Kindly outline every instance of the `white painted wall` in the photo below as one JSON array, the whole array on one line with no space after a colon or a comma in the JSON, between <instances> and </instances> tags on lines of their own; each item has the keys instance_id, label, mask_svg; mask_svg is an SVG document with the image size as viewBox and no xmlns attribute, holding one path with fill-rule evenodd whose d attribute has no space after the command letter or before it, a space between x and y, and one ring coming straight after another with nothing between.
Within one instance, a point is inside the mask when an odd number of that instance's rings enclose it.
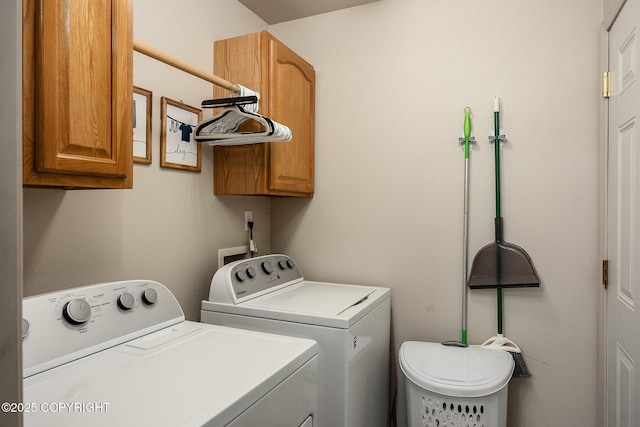
<instances>
[{"instance_id":1,"label":"white painted wall","mask_svg":"<svg viewBox=\"0 0 640 427\"><path fill-rule=\"evenodd\" d=\"M480 247L493 240L494 195L493 153L486 139L492 128L493 95L503 98L502 125L510 142L502 152L502 213L505 220L505 239L528 250L542 279L541 288L505 291L504 333L522 346L532 377L510 382L509 425L521 427L597 425L597 298L599 286L598 228L598 156L600 23L603 17L601 0L538 1L428 2L420 0L385 0L368 5L272 26L269 30L316 67L316 194L312 200L274 199L271 204L271 249L294 256L308 279L391 286L396 348L405 340L439 341L459 338L462 264L463 154L456 142L462 131L464 106L470 106L474 113L472 121L479 147L471 155L470 245L472 257ZM496 333L495 291L472 291L469 295L469 342L480 343ZM399 416L404 419L404 401L401 387Z\"/></svg>"},{"instance_id":2,"label":"white painted wall","mask_svg":"<svg viewBox=\"0 0 640 427\"><path fill-rule=\"evenodd\" d=\"M160 97L165 96L199 108L202 100L212 97L213 88L211 84L134 52L134 84L153 91L153 162L150 166L134 164L134 190L82 190L24 189L24 294L28 295L104 281L145 278L162 282L176 294L188 319L200 319L200 301L207 298L211 278L217 266L217 249L246 244L248 235L244 230L244 210L252 210L256 224L255 236L259 251L269 252L269 200L265 198L237 197L217 197L213 196L212 149L204 146L201 173L160 168ZM134 0L134 38L166 52L204 70L211 71L213 62L213 40L258 31L266 28L266 24L235 0L191 0L188 5L167 0Z\"/></svg>"}]
</instances>

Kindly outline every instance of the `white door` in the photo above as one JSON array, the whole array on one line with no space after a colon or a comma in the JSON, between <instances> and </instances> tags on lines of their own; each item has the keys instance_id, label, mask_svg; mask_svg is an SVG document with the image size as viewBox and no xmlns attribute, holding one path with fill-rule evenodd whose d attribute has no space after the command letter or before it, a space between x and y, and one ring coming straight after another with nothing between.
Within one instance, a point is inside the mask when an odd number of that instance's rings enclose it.
<instances>
[{"instance_id":1,"label":"white door","mask_svg":"<svg viewBox=\"0 0 640 427\"><path fill-rule=\"evenodd\" d=\"M611 95L609 99L609 121L608 232L609 284L607 299L607 417L608 427L640 427L640 218L640 149L638 138L640 119L640 86L637 63L640 56L640 0L628 0L611 28L609 36L609 64L611 75Z\"/></svg>"}]
</instances>

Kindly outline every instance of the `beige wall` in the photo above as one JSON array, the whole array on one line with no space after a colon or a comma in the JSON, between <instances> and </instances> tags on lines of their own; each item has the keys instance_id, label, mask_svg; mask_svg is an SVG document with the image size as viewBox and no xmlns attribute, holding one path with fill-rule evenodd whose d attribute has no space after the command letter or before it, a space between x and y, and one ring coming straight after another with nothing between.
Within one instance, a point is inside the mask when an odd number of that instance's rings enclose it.
<instances>
[{"instance_id":1,"label":"beige wall","mask_svg":"<svg viewBox=\"0 0 640 427\"><path fill-rule=\"evenodd\" d=\"M598 231L599 56L602 1L533 2L385 0L356 8L272 26L271 31L317 68L316 138L316 196L311 200L272 200L272 250L293 255L308 279L391 286L396 346L407 340L439 341L459 338L462 265L463 155L456 142L462 131L464 106L473 108L472 122L479 147L471 153L470 256L493 239L494 196L493 153L486 138L492 130L493 95L503 98L502 125L510 142L502 151L502 213L505 220L505 239L528 250L542 279L541 288L505 291L504 333L522 346L532 377L510 382L509 425L521 427L597 426L597 300L599 285ZM496 333L495 291L469 292L469 342L478 344Z\"/></svg>"},{"instance_id":2,"label":"beige wall","mask_svg":"<svg viewBox=\"0 0 640 427\"><path fill-rule=\"evenodd\" d=\"M134 53L134 84L153 91L153 162L150 166L134 164L134 190L86 190L24 189L24 294L28 295L103 281L145 278L162 282L176 294L188 319L199 320L200 301L207 298L210 281L217 266L217 249L246 244L248 235L244 230L244 210L252 210L256 224L255 233L258 249L264 253L269 252L269 200L265 198L235 197L215 197L212 192L212 148L203 147L202 173L186 172L159 167L160 113L160 97L165 96L199 108L202 100L212 97L213 85L139 54ZM213 56L213 40L261 30L267 25L235 0L192 0L186 5L167 0L134 0L134 38L151 45L205 70L212 70Z\"/></svg>"}]
</instances>

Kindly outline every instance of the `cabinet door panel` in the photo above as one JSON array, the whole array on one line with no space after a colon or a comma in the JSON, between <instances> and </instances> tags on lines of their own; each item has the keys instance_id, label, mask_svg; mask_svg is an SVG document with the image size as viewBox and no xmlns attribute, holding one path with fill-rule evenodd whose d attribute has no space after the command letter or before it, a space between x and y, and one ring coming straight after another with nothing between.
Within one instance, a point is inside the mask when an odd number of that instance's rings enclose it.
<instances>
[{"instance_id":1,"label":"cabinet door panel","mask_svg":"<svg viewBox=\"0 0 640 427\"><path fill-rule=\"evenodd\" d=\"M314 186L314 117L315 71L310 65L303 61L293 52L289 48L274 40L270 40L271 65L270 74L271 93L269 109L273 119L288 126L291 130L293 137L290 142L270 143L270 173L269 186L270 190L275 190L308 193L312 193Z\"/></svg>"},{"instance_id":2,"label":"cabinet door panel","mask_svg":"<svg viewBox=\"0 0 640 427\"><path fill-rule=\"evenodd\" d=\"M113 65L111 43L113 32L111 20L114 9L111 0L95 0L90 2L66 0L41 0L36 31L36 91L39 105L36 105L36 150L38 170L47 172L90 173L123 177L127 171L124 162L119 164L117 140L112 133L112 69Z\"/></svg>"},{"instance_id":3,"label":"cabinet door panel","mask_svg":"<svg viewBox=\"0 0 640 427\"><path fill-rule=\"evenodd\" d=\"M68 111L61 111L64 121L63 125L69 132L68 140L59 140L59 155L89 157L115 163L113 142L111 136L111 5L109 0L94 1L88 2L73 2L73 8L69 2L65 1L65 8L68 13L70 25L66 35L69 53L67 66L58 81L62 89L68 87ZM84 117L83 121L73 120L78 117ZM85 25L89 21L93 25Z\"/></svg>"}]
</instances>

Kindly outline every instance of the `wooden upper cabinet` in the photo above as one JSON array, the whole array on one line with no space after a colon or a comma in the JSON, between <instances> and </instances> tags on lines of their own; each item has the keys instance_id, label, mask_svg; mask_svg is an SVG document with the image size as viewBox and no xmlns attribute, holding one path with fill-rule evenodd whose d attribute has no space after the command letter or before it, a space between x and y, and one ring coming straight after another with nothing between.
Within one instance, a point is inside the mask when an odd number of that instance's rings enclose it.
<instances>
[{"instance_id":1,"label":"wooden upper cabinet","mask_svg":"<svg viewBox=\"0 0 640 427\"><path fill-rule=\"evenodd\" d=\"M23 5L23 185L89 188L131 188L133 171L132 152L132 102L133 96L132 71L133 59L132 36L132 0L24 0Z\"/></svg>"},{"instance_id":2,"label":"wooden upper cabinet","mask_svg":"<svg viewBox=\"0 0 640 427\"><path fill-rule=\"evenodd\" d=\"M218 195L231 194L312 197L314 192L315 72L312 66L265 30L259 33L214 42L214 74L261 93L259 113L289 127L293 136L290 142L270 142L242 146L214 147L214 193ZM214 97L225 97L230 95L224 89L215 87Z\"/></svg>"}]
</instances>

